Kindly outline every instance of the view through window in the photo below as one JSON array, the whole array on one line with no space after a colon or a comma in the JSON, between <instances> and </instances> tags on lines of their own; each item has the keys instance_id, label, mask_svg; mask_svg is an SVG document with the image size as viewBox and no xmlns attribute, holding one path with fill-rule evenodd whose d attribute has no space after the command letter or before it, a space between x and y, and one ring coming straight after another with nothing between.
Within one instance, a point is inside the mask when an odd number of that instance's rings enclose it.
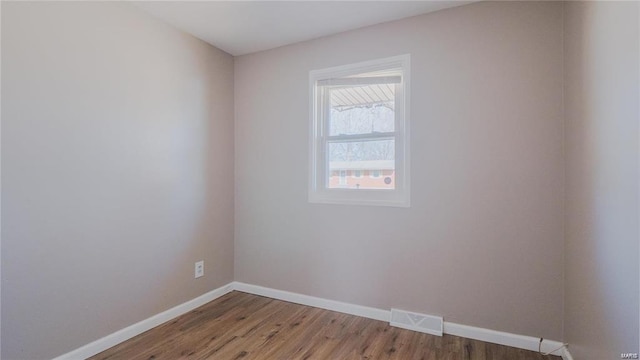
<instances>
[{"instance_id":1,"label":"view through window","mask_svg":"<svg viewBox=\"0 0 640 360\"><path fill-rule=\"evenodd\" d=\"M325 202L398 204L405 207L408 203L408 152L406 108L407 104L406 94L407 90L408 55L398 57L328 69L312 71L310 75L312 87L312 157L310 199Z\"/></svg>"},{"instance_id":2,"label":"view through window","mask_svg":"<svg viewBox=\"0 0 640 360\"><path fill-rule=\"evenodd\" d=\"M327 188L365 189L395 189L395 87L401 78L399 71L394 72L386 71L380 74L365 74L343 79L343 83L348 84L350 79L357 79L354 85L344 85L325 88L325 94L329 103L328 121L329 135L328 141L329 163ZM347 171L347 181L340 181L340 171ZM372 84L358 84L364 79Z\"/></svg>"}]
</instances>

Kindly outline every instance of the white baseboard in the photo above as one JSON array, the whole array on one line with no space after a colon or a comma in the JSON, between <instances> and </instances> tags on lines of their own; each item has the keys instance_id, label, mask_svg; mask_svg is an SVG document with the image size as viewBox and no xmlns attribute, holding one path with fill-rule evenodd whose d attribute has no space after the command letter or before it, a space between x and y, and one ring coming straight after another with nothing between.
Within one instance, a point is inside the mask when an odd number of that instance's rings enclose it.
<instances>
[{"instance_id":1,"label":"white baseboard","mask_svg":"<svg viewBox=\"0 0 640 360\"><path fill-rule=\"evenodd\" d=\"M120 330L72 351L55 358L54 360L72 360L88 358L179 316L235 290L265 297L363 317L386 322L391 320L391 311L347 303L254 285L238 282L232 282L189 301ZM503 332L453 323L444 321L444 333L467 338L534 351L538 351L539 338ZM544 339L541 348L544 353L561 347L563 343ZM554 355L562 356L563 360L573 360L566 347L553 352Z\"/></svg>"},{"instance_id":2,"label":"white baseboard","mask_svg":"<svg viewBox=\"0 0 640 360\"><path fill-rule=\"evenodd\" d=\"M230 292L233 291L232 282L170 309L134 324L104 337L72 351L55 358L54 360L71 360L84 359L88 358L155 327L205 304Z\"/></svg>"},{"instance_id":3,"label":"white baseboard","mask_svg":"<svg viewBox=\"0 0 640 360\"><path fill-rule=\"evenodd\" d=\"M563 360L573 360L573 358L570 353L568 349L566 348L564 348L564 350L561 356Z\"/></svg>"},{"instance_id":4,"label":"white baseboard","mask_svg":"<svg viewBox=\"0 0 640 360\"><path fill-rule=\"evenodd\" d=\"M448 334L488 342L513 347L537 352L540 338L533 337L498 331L482 328L458 324L450 322L444 322L444 333ZM562 356L562 342L555 341L544 339L540 347L542 352L546 353L555 350L552 355Z\"/></svg>"},{"instance_id":5,"label":"white baseboard","mask_svg":"<svg viewBox=\"0 0 640 360\"><path fill-rule=\"evenodd\" d=\"M264 287L238 282L233 282L233 288L235 290L295 303L378 320L388 322L391 320L390 311L346 303ZM445 320L444 325L444 333L452 335L534 351L538 351L539 338L497 331L493 330L447 322ZM544 339L541 349L544 353L561 347L563 343ZM554 355L563 356L563 349L553 351Z\"/></svg>"},{"instance_id":6,"label":"white baseboard","mask_svg":"<svg viewBox=\"0 0 640 360\"><path fill-rule=\"evenodd\" d=\"M234 290L267 297L280 300L305 305L334 311L373 319L388 322L391 320L390 311L331 300L305 295L286 291L269 288L234 281L233 286Z\"/></svg>"}]
</instances>

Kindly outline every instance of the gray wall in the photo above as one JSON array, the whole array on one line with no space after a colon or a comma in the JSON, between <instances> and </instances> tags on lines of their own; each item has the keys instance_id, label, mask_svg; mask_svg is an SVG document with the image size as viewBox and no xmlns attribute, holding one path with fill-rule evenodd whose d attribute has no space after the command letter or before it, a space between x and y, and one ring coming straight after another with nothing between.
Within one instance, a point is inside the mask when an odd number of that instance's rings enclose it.
<instances>
[{"instance_id":1,"label":"gray wall","mask_svg":"<svg viewBox=\"0 0 640 360\"><path fill-rule=\"evenodd\" d=\"M394 307L443 316L449 321L552 339L562 338L563 238L562 2L482 2L245 56L235 59L236 169L235 280L316 296L386 309ZM308 70L391 56L411 53L411 113L412 199L410 208L398 208L311 204L307 202L308 164Z\"/></svg>"},{"instance_id":2,"label":"gray wall","mask_svg":"<svg viewBox=\"0 0 640 360\"><path fill-rule=\"evenodd\" d=\"M638 220L639 150L638 146L639 96L639 2L566 2L565 7L565 45L566 168L565 341L569 342L572 354L577 359L619 359L622 352L639 352L638 335L639 303Z\"/></svg>"},{"instance_id":3,"label":"gray wall","mask_svg":"<svg viewBox=\"0 0 640 360\"><path fill-rule=\"evenodd\" d=\"M55 357L232 281L233 273L233 57L156 20L126 3L21 3L2 2L2 359L35 359ZM194 261L205 259L206 277L193 279Z\"/></svg>"}]
</instances>

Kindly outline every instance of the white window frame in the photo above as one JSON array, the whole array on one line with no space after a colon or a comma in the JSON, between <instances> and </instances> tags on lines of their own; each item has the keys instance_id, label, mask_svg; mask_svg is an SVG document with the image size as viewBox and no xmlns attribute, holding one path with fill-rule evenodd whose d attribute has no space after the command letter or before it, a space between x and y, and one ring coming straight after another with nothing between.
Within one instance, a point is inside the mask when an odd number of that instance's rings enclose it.
<instances>
[{"instance_id":1,"label":"white window frame","mask_svg":"<svg viewBox=\"0 0 640 360\"><path fill-rule=\"evenodd\" d=\"M353 170L353 174L352 177L355 178L362 178L363 176L363 170Z\"/></svg>"},{"instance_id":2,"label":"white window frame","mask_svg":"<svg viewBox=\"0 0 640 360\"><path fill-rule=\"evenodd\" d=\"M364 205L374 205L404 207L410 206L409 116L410 82L410 54L317 70L310 71L309 78L310 94L309 189L309 202L314 203ZM328 161L325 150L328 143L328 125L325 118L321 113L324 107L321 103L321 95L318 90L318 81L326 80L364 73L385 70L394 68L402 68L402 82L396 87L395 122L394 132L385 134L394 138L395 142L395 189L345 189L328 187ZM351 135L355 138L361 135ZM366 138L372 137L365 134Z\"/></svg>"},{"instance_id":3,"label":"white window frame","mask_svg":"<svg viewBox=\"0 0 640 360\"><path fill-rule=\"evenodd\" d=\"M382 178L382 171L380 170L369 170L369 176L370 178L377 179ZM378 176L374 176L375 171L376 172L378 173Z\"/></svg>"}]
</instances>

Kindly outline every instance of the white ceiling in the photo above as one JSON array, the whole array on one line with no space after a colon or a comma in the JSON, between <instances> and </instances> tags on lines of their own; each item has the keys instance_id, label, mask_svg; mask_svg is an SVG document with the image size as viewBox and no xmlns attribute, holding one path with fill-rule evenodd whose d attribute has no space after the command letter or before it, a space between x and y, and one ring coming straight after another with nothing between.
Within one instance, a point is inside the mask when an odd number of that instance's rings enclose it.
<instances>
[{"instance_id":1,"label":"white ceiling","mask_svg":"<svg viewBox=\"0 0 640 360\"><path fill-rule=\"evenodd\" d=\"M470 3L475 1L451 0L453 1L138 1L133 4L158 18L219 48L235 56L274 48L358 28Z\"/></svg>"}]
</instances>

